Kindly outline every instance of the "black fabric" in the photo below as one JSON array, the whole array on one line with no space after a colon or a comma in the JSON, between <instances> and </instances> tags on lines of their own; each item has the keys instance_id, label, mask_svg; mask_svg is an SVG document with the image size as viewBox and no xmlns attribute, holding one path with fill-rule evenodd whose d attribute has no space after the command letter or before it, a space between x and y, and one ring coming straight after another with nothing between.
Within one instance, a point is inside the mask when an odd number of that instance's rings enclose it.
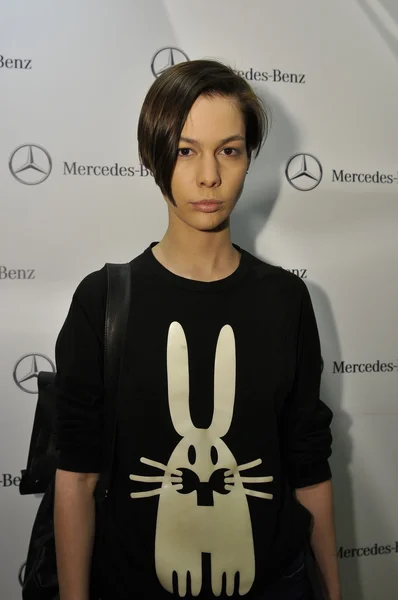
<instances>
[{"instance_id":1,"label":"black fabric","mask_svg":"<svg viewBox=\"0 0 398 600\"><path fill-rule=\"evenodd\" d=\"M284 570L280 578L272 585L257 596L254 600L315 600L311 584L306 567L305 556L305 552L301 550L298 554Z\"/></svg>"},{"instance_id":2,"label":"black fabric","mask_svg":"<svg viewBox=\"0 0 398 600\"><path fill-rule=\"evenodd\" d=\"M227 278L212 282L195 281L172 274L153 257L152 245L130 263L133 273L133 289L120 384L120 415L116 445L114 478L104 541L105 569L113 598L166 598L177 591L175 574L183 560L201 549L201 564L192 567L193 578L201 574L201 598L215 598L211 574L216 554L208 548L217 541L222 544L228 530L229 548L234 547L234 534L248 507L250 535L246 531L236 552L246 553L245 542L254 553L255 579L246 598L253 598L279 576L282 569L308 541L312 515L295 499L294 489L322 482L331 477L328 461L331 451L330 425L332 414L319 398L321 359L319 338L310 296L304 282L294 275L266 263L236 246L242 255L238 269ZM103 428L103 344L101 334L104 324L106 282L103 268L87 276L77 288L56 346L59 465L62 469L80 472L100 472ZM230 426L217 437L211 428L227 406L214 418L214 376L217 341L224 326L232 330L236 352L236 389ZM167 346L169 332L182 328L188 349L189 411L178 432L169 405L177 401L168 389ZM180 484L167 478L164 467L172 462L178 456ZM185 460L181 460L184 441L192 436L201 442L187 444ZM242 478L270 477L274 480L242 482ZM225 575L220 598L226 598ZM165 590L165 581L172 581L173 589ZM251 579L245 566L241 578ZM231 384L228 376L220 389ZM227 482L229 468L234 476ZM221 355L229 354L224 344ZM247 465L240 474L238 466ZM164 509L166 494L170 501ZM180 548L184 554L177 560ZM235 581L234 596L238 595Z\"/></svg>"}]
</instances>

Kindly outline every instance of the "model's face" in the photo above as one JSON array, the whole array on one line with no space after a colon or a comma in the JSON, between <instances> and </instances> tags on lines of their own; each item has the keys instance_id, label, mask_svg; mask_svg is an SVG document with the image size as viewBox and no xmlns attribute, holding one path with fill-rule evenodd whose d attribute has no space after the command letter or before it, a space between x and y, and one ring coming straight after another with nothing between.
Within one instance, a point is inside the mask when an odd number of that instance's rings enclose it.
<instances>
[{"instance_id":1,"label":"model's face","mask_svg":"<svg viewBox=\"0 0 398 600\"><path fill-rule=\"evenodd\" d=\"M172 193L177 206L168 201L170 216L179 219L197 230L210 231L226 222L241 194L249 161L246 150L245 135L245 125L243 115L233 99L221 97L207 98L201 95L193 105L182 130L176 163L171 182Z\"/></svg>"}]
</instances>

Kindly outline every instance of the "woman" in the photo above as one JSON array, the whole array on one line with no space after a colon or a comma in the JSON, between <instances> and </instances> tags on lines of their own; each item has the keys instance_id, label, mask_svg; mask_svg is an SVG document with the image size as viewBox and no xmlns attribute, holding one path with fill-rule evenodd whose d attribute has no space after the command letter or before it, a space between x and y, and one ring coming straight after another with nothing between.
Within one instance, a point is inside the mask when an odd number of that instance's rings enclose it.
<instances>
[{"instance_id":1,"label":"woman","mask_svg":"<svg viewBox=\"0 0 398 600\"><path fill-rule=\"evenodd\" d=\"M144 101L138 124L138 139L141 161L152 173L167 203L169 222L165 236L131 261L133 291L120 384L122 404L119 420L116 456L103 549L103 600L185 597L237 597L296 600L312 598L304 560L309 539L323 574L330 600L340 599L332 508L331 474L329 469L331 412L319 399L321 359L317 328L308 290L300 279L255 257L231 242L229 218L241 194L253 153L257 155L267 132L267 114L249 84L228 67L216 61L197 60L172 67L155 80ZM88 600L89 576L95 522L93 492L101 467L103 376L102 363L106 273L104 268L85 277L75 292L67 319L57 340L58 438L60 457L56 479L55 530L61 600Z\"/></svg>"}]
</instances>

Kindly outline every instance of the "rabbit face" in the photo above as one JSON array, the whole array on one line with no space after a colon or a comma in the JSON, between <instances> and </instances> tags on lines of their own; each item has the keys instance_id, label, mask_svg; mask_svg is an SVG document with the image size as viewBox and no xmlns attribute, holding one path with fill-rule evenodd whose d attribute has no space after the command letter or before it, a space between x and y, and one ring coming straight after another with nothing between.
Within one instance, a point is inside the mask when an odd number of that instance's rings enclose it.
<instances>
[{"instance_id":1,"label":"rabbit face","mask_svg":"<svg viewBox=\"0 0 398 600\"><path fill-rule=\"evenodd\" d=\"M191 433L181 440L171 455L168 464L170 471L177 469L185 468L194 471L202 482L208 481L213 473L217 470L221 468L228 470L235 470L237 466L236 461L232 453L227 446L221 439L212 437L208 429L195 429Z\"/></svg>"},{"instance_id":2,"label":"rabbit face","mask_svg":"<svg viewBox=\"0 0 398 600\"><path fill-rule=\"evenodd\" d=\"M167 466L171 473L181 473L180 478L176 482L175 489L178 494L190 494L196 492L197 506L214 506L215 494L229 494L232 488L226 481L227 473L236 471L237 464L233 455L225 443L220 439L212 439L208 429L196 429L189 435L182 439L173 452Z\"/></svg>"}]
</instances>

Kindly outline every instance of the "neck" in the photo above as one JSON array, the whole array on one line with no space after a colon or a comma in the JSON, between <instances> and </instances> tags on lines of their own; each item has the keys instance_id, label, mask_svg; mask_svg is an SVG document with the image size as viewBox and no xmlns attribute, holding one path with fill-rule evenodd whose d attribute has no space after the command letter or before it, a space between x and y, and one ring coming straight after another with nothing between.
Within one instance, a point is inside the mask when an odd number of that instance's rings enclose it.
<instances>
[{"instance_id":1,"label":"neck","mask_svg":"<svg viewBox=\"0 0 398 600\"><path fill-rule=\"evenodd\" d=\"M227 277L235 271L240 261L240 254L233 246L231 241L229 223L219 230L215 231L198 231L183 223L175 224L171 221L163 238L153 249L154 256L161 264L176 275L199 281L213 281Z\"/></svg>"}]
</instances>

